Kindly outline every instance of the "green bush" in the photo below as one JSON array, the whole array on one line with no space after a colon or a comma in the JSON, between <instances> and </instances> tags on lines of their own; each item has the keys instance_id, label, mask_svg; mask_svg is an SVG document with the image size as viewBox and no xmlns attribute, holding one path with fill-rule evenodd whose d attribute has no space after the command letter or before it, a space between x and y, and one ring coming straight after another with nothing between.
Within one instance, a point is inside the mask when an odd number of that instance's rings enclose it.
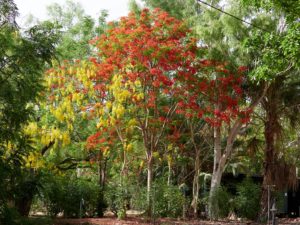
<instances>
[{"instance_id":1,"label":"green bush","mask_svg":"<svg viewBox=\"0 0 300 225\"><path fill-rule=\"evenodd\" d=\"M53 223L54 222L50 218L44 217L46 218L23 218L21 221L20 225L52 225Z\"/></svg>"},{"instance_id":2,"label":"green bush","mask_svg":"<svg viewBox=\"0 0 300 225\"><path fill-rule=\"evenodd\" d=\"M237 215L240 217L251 219L255 219L260 209L260 203L261 189L259 185L254 183L250 178L247 178L237 186L237 195L235 199L235 204Z\"/></svg>"},{"instance_id":3,"label":"green bush","mask_svg":"<svg viewBox=\"0 0 300 225\"><path fill-rule=\"evenodd\" d=\"M213 211L214 215L212 216L215 218L222 218L227 217L229 213L233 210L233 199L232 195L228 192L226 188L221 186L221 187L218 188L213 195L212 200L212 206L216 206L215 210L214 208Z\"/></svg>"},{"instance_id":4,"label":"green bush","mask_svg":"<svg viewBox=\"0 0 300 225\"><path fill-rule=\"evenodd\" d=\"M123 186L116 180L115 182L111 182L107 187L105 193L106 202L108 203L108 207L114 214L120 218L125 217L125 210L132 209L142 211L147 211L147 190L145 186L142 186L136 183L123 180ZM186 200L183 194L180 190L178 186L174 185L168 186L166 180L162 178L155 181L152 187L151 198L153 202L152 214L157 217L178 217L182 216L184 204L188 205Z\"/></svg>"},{"instance_id":5,"label":"green bush","mask_svg":"<svg viewBox=\"0 0 300 225\"><path fill-rule=\"evenodd\" d=\"M143 211L146 210L147 206L147 190L145 186L133 185L135 186L131 187L131 191L130 192L135 194L132 194L130 200L130 205L132 209Z\"/></svg>"},{"instance_id":6,"label":"green bush","mask_svg":"<svg viewBox=\"0 0 300 225\"><path fill-rule=\"evenodd\" d=\"M120 178L116 175L107 186L105 190L105 201L108 205L108 209L112 211L119 219L122 219L126 217L126 211L127 209L131 209L132 205L131 204L131 199L138 194L134 191L138 189L134 182L130 182L127 178L122 178L122 182L120 182Z\"/></svg>"},{"instance_id":7,"label":"green bush","mask_svg":"<svg viewBox=\"0 0 300 225\"><path fill-rule=\"evenodd\" d=\"M7 205L1 205L0 208L0 224L7 225L39 225L43 224L44 225L48 225L53 224L53 221L49 218L25 218L21 217L15 208L11 208L6 206Z\"/></svg>"},{"instance_id":8,"label":"green bush","mask_svg":"<svg viewBox=\"0 0 300 225\"><path fill-rule=\"evenodd\" d=\"M0 206L0 224L3 224L16 225L20 224L20 218L21 218L19 214L15 208L10 208L5 204L1 205Z\"/></svg>"},{"instance_id":9,"label":"green bush","mask_svg":"<svg viewBox=\"0 0 300 225\"><path fill-rule=\"evenodd\" d=\"M152 189L151 198L153 202L152 214L156 217L181 217L183 212L184 205L187 201L184 196L179 187L175 185L168 186L165 179L159 179L154 182ZM141 188L139 187L134 188L131 200L131 204L134 209L141 210L147 210L147 192L146 187Z\"/></svg>"},{"instance_id":10,"label":"green bush","mask_svg":"<svg viewBox=\"0 0 300 225\"><path fill-rule=\"evenodd\" d=\"M81 178L71 179L67 179L63 177L52 179L52 182L48 182L44 185L43 194L49 212L51 216L55 216L62 211L65 217L75 217L94 216L96 212L98 196L98 191L99 187L96 184L89 181ZM81 209L82 216L80 214L80 206L81 202L83 203Z\"/></svg>"},{"instance_id":11,"label":"green bush","mask_svg":"<svg viewBox=\"0 0 300 225\"><path fill-rule=\"evenodd\" d=\"M165 181L164 180L160 180L156 182L155 183L152 191L153 193L153 197L152 195L153 203L153 211L155 216L162 217L180 217L183 215L184 205L186 204L186 200L184 195L181 191L178 186L174 185L167 185Z\"/></svg>"}]
</instances>

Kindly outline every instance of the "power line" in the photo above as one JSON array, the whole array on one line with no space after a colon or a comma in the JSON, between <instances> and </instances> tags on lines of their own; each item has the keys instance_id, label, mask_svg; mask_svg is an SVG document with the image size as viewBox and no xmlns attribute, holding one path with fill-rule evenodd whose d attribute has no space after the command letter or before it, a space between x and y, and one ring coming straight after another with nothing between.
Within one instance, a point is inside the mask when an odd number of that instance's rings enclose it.
<instances>
[{"instance_id":1,"label":"power line","mask_svg":"<svg viewBox=\"0 0 300 225\"><path fill-rule=\"evenodd\" d=\"M266 32L270 33L271 32L267 30L255 25L240 18L223 10L208 3L201 0L197 0L197 2L201 3L220 12L236 19L251 26Z\"/></svg>"}]
</instances>

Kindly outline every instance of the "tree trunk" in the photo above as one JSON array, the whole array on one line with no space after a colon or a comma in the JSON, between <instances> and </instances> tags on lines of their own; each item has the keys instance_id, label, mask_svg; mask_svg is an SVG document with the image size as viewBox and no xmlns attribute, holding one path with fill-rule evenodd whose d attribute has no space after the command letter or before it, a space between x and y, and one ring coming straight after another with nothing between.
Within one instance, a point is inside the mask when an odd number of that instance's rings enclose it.
<instances>
[{"instance_id":1,"label":"tree trunk","mask_svg":"<svg viewBox=\"0 0 300 225\"><path fill-rule=\"evenodd\" d=\"M20 189L23 190L23 193L19 193L22 195L16 199L15 202L16 208L20 215L24 217L28 217L30 212L32 202L34 197L37 192L38 182L37 184L36 176L35 172L33 168L30 168L29 170L30 178L29 180L21 183Z\"/></svg>"},{"instance_id":2,"label":"tree trunk","mask_svg":"<svg viewBox=\"0 0 300 225\"><path fill-rule=\"evenodd\" d=\"M102 217L104 216L104 212L106 207L106 205L104 201L104 195L106 179L106 170L107 160L106 156L103 160L103 155L102 155L100 160L99 161L99 166L98 170L99 178L99 193L97 207L98 217Z\"/></svg>"},{"instance_id":3,"label":"tree trunk","mask_svg":"<svg viewBox=\"0 0 300 225\"><path fill-rule=\"evenodd\" d=\"M267 189L268 185L274 185L272 177L275 170L274 166L275 159L276 161L275 156L276 152L275 151L274 134L272 130L272 122L268 121L265 126L265 138L266 142L265 153L264 167L263 180L262 190L261 203L260 202L261 208L261 218L267 216L268 210L267 212L268 198L268 193Z\"/></svg>"},{"instance_id":4,"label":"tree trunk","mask_svg":"<svg viewBox=\"0 0 300 225\"><path fill-rule=\"evenodd\" d=\"M26 182L22 184L23 196L22 196L19 198L14 200L15 204L14 204L18 212L21 216L28 217L29 215L33 199L37 191L37 184L34 180L34 182ZM51 141L48 145L44 146L41 150L41 154L44 155L54 144L55 143ZM31 168L29 170L30 177L35 180L36 179L36 175L34 170L35 169Z\"/></svg>"},{"instance_id":5,"label":"tree trunk","mask_svg":"<svg viewBox=\"0 0 300 225\"><path fill-rule=\"evenodd\" d=\"M218 188L220 187L221 181L222 176L225 168L225 166L232 153L233 149L233 143L242 125L242 122L238 119L230 129L227 139L226 146L223 152L222 153L221 138L221 128L219 127L215 127L214 130L214 165L212 177L211 182L211 187L209 195L209 216L212 220L218 218L219 207L214 197Z\"/></svg>"},{"instance_id":6,"label":"tree trunk","mask_svg":"<svg viewBox=\"0 0 300 225\"><path fill-rule=\"evenodd\" d=\"M210 219L217 219L219 216L219 207L217 199L217 197L215 196L221 184L221 180L223 172L221 169L219 169L214 173L213 174L211 180L211 184L209 196L209 215Z\"/></svg>"},{"instance_id":7,"label":"tree trunk","mask_svg":"<svg viewBox=\"0 0 300 225\"><path fill-rule=\"evenodd\" d=\"M18 199L18 201L16 203L16 207L19 214L24 217L28 217L29 215L34 194L32 193L26 193L26 196L21 197L23 198Z\"/></svg>"},{"instance_id":8,"label":"tree trunk","mask_svg":"<svg viewBox=\"0 0 300 225\"><path fill-rule=\"evenodd\" d=\"M152 189L153 171L153 164L152 153L148 151L147 154L147 213L150 218L152 215L152 206L153 202L152 195Z\"/></svg>"},{"instance_id":9,"label":"tree trunk","mask_svg":"<svg viewBox=\"0 0 300 225\"><path fill-rule=\"evenodd\" d=\"M265 146L264 159L264 166L263 177L262 192L260 204L261 207L260 216L261 219L267 218L268 214L268 185L276 185L276 173L278 165L276 165L277 159L276 144L276 140L279 136L281 129L278 119L277 111L279 107L279 103L280 95L278 90L281 86L283 81L281 76L275 80L271 85L263 101L261 102L266 114L266 117L264 127Z\"/></svg>"},{"instance_id":10,"label":"tree trunk","mask_svg":"<svg viewBox=\"0 0 300 225\"><path fill-rule=\"evenodd\" d=\"M211 186L209 196L209 209L208 207L209 213L209 217L212 219L216 219L218 216L219 207L214 196L217 190L220 186L221 179L223 170L220 170L220 161L222 152L221 145L221 128L219 127L215 127L214 130L214 163L212 176L211 181Z\"/></svg>"},{"instance_id":11,"label":"tree trunk","mask_svg":"<svg viewBox=\"0 0 300 225\"><path fill-rule=\"evenodd\" d=\"M195 174L194 172L193 185L193 194L191 206L192 206L193 210L194 217L197 218L198 216L198 212L199 194L200 187L199 180L201 167L200 160L200 151L197 147L196 150L196 157L194 166Z\"/></svg>"},{"instance_id":12,"label":"tree trunk","mask_svg":"<svg viewBox=\"0 0 300 225\"><path fill-rule=\"evenodd\" d=\"M167 185L170 189L171 185L172 170L172 162L168 160L168 174ZM172 206L171 205L170 201L168 201L167 207L168 211L170 210Z\"/></svg>"},{"instance_id":13,"label":"tree trunk","mask_svg":"<svg viewBox=\"0 0 300 225\"><path fill-rule=\"evenodd\" d=\"M171 182L172 172L172 163L170 162L168 162L168 174L167 185L170 186L171 186Z\"/></svg>"},{"instance_id":14,"label":"tree trunk","mask_svg":"<svg viewBox=\"0 0 300 225\"><path fill-rule=\"evenodd\" d=\"M121 208L117 210L122 212L119 216L118 214L118 218L123 219L125 219L127 216L126 212L128 204L129 204L127 197L128 187L127 181L128 175L127 161L126 152L125 148L123 148L123 152L122 165L120 173L120 183L122 190L121 206L118 206Z\"/></svg>"},{"instance_id":15,"label":"tree trunk","mask_svg":"<svg viewBox=\"0 0 300 225\"><path fill-rule=\"evenodd\" d=\"M233 149L233 144L242 126L242 122L238 117L230 129L228 134L225 148L222 153L221 138L221 127L214 127L214 164L212 176L211 181L211 187L209 195L208 210L209 217L212 219L216 219L218 216L219 207L216 201L214 201L214 196L221 183L221 180L225 166L232 153ZM257 99L253 100L248 109L253 111L254 109L262 100L269 88L268 84L264 84L264 88L262 92Z\"/></svg>"},{"instance_id":16,"label":"tree trunk","mask_svg":"<svg viewBox=\"0 0 300 225\"><path fill-rule=\"evenodd\" d=\"M261 208L260 214L260 218L268 218L268 185L274 185L276 173L276 164L275 166L276 158L276 149L275 144L276 140L276 136L279 130L276 112L276 94L273 86L270 90L269 95L267 100L263 102L267 117L265 123L265 128L264 132L265 140L266 146L265 144L264 161L264 166L263 179L262 192L260 204Z\"/></svg>"}]
</instances>

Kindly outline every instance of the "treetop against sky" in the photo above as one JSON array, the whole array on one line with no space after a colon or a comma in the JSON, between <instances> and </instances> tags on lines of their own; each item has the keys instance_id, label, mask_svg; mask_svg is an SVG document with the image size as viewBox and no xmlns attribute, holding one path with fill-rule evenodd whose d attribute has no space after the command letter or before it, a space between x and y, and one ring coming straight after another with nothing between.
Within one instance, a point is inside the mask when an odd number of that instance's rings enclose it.
<instances>
[{"instance_id":1,"label":"treetop against sky","mask_svg":"<svg viewBox=\"0 0 300 225\"><path fill-rule=\"evenodd\" d=\"M122 16L126 16L129 10L128 7L130 0L100 0L102 1L94 0L73 0L73 2L78 3L82 6L86 13L96 19L100 16L101 10L107 10L109 15L108 16L108 20L116 20ZM39 1L35 0L15 0L19 10L20 15L17 22L21 23L25 22L27 17L31 14L41 20L44 20L48 18L47 11L47 6L57 3L61 5L65 4L68 0L59 1L61 0L43 0ZM141 0L136 1L140 4L142 4Z\"/></svg>"}]
</instances>

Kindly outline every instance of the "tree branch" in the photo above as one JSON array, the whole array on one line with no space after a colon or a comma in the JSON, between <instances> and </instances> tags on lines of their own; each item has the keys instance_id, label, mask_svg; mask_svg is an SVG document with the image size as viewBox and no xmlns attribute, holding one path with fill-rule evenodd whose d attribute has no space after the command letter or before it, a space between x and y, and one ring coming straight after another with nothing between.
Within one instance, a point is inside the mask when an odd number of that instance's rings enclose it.
<instances>
[{"instance_id":1,"label":"tree branch","mask_svg":"<svg viewBox=\"0 0 300 225\"><path fill-rule=\"evenodd\" d=\"M48 150L54 145L55 141L50 141L48 145L44 146L41 150L41 155L43 156L47 151Z\"/></svg>"}]
</instances>

